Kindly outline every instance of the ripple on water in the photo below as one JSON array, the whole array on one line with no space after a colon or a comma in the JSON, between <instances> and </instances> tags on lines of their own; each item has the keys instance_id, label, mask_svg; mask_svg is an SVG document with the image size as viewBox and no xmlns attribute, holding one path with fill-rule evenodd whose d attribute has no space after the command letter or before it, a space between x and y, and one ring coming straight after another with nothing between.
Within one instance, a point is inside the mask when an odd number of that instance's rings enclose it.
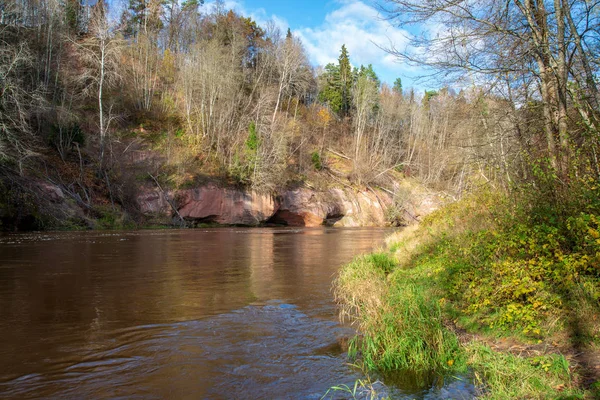
<instances>
[{"instance_id":1,"label":"ripple on water","mask_svg":"<svg viewBox=\"0 0 600 400\"><path fill-rule=\"evenodd\" d=\"M298 398L319 399L332 385L352 385L364 375L348 365L345 343L354 331L337 323L331 292L331 280L338 267L359 253L367 251L381 241L386 230L288 229L231 229L124 232L79 232L14 235L0 235L0 355L0 398L226 398L247 399ZM470 392L460 381L447 380L441 385L425 385L426 389L401 390L378 383L374 385L381 397L441 399ZM347 398L347 393L329 392L330 398Z\"/></svg>"},{"instance_id":2,"label":"ripple on water","mask_svg":"<svg viewBox=\"0 0 600 400\"><path fill-rule=\"evenodd\" d=\"M151 324L116 330L108 335L100 349L89 351L79 360L53 360L46 373L22 376L1 384L5 397L26 397L30 394L44 393L46 397L101 397L128 396L137 393L152 393L160 397L185 397L191 393L201 394L200 398L234 398L238 399L279 398L321 398L330 387L343 384L353 387L355 381L364 377L350 366L340 342L354 333L350 328L340 326L333 321L308 316L292 304L274 301L262 306L249 306L210 318L169 324ZM435 385L427 390L409 393L388 387L377 381L373 387L378 393L377 397L437 399L465 399L474 397L471 384L455 378L440 387ZM345 398L349 393L331 391L326 398ZM209 369L212 382L208 383L202 377ZM368 398L372 393L363 388L360 395Z\"/></svg>"}]
</instances>

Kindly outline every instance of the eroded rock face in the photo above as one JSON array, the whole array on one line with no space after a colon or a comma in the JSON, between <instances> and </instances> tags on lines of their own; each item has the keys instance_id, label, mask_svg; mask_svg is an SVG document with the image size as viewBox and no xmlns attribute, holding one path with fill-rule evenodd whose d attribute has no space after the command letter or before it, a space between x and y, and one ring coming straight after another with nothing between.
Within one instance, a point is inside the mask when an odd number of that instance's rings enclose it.
<instances>
[{"instance_id":1,"label":"eroded rock face","mask_svg":"<svg viewBox=\"0 0 600 400\"><path fill-rule=\"evenodd\" d=\"M325 192L317 192L304 188L283 192L279 209L273 218L273 222L282 223L292 226L304 226L311 227L325 224L336 226L356 227L361 226L382 226L386 224L385 215L385 208L391 203L391 199L386 194L376 194L370 191L355 191L348 189L331 189Z\"/></svg>"},{"instance_id":2,"label":"eroded rock face","mask_svg":"<svg viewBox=\"0 0 600 400\"><path fill-rule=\"evenodd\" d=\"M220 188L214 185L210 185L197 188L178 191L176 197L176 202L180 214L182 218L232 225L257 225L270 219L277 209L277 204L271 195L258 193L254 191L248 192L236 189Z\"/></svg>"},{"instance_id":3,"label":"eroded rock face","mask_svg":"<svg viewBox=\"0 0 600 400\"><path fill-rule=\"evenodd\" d=\"M343 216L340 220L335 223L334 226L352 227L367 226L383 226L387 224L385 212L387 208L391 205L392 201L391 197L385 193L368 190L355 192L348 189L344 190L340 189L331 189L330 191L339 201Z\"/></svg>"},{"instance_id":4,"label":"eroded rock face","mask_svg":"<svg viewBox=\"0 0 600 400\"><path fill-rule=\"evenodd\" d=\"M323 194L304 188L298 188L300 189L290 190L283 193L280 198L280 202L278 210L271 220L271 222L279 223L291 226L304 226L311 227L323 225L329 213L329 203L325 202L323 198Z\"/></svg>"},{"instance_id":5,"label":"eroded rock face","mask_svg":"<svg viewBox=\"0 0 600 400\"><path fill-rule=\"evenodd\" d=\"M153 215L170 216L172 209L165 197L157 188L142 188L137 197L138 206L141 212L146 215Z\"/></svg>"},{"instance_id":6,"label":"eroded rock face","mask_svg":"<svg viewBox=\"0 0 600 400\"><path fill-rule=\"evenodd\" d=\"M174 217L174 212L164 196L168 195L183 219L204 222L212 222L227 225L242 225L255 226L266 222L294 226L312 227L326 225L349 227L370 226L386 226L386 208L393 202L389 194L379 191L375 192L371 190L357 191L350 189L332 189L320 192L305 188L300 188L286 191L277 196L232 188L222 188L215 185L207 185L196 188L181 190L164 194L156 189L145 188L138 196L138 203L141 212L147 215L158 215Z\"/></svg>"}]
</instances>

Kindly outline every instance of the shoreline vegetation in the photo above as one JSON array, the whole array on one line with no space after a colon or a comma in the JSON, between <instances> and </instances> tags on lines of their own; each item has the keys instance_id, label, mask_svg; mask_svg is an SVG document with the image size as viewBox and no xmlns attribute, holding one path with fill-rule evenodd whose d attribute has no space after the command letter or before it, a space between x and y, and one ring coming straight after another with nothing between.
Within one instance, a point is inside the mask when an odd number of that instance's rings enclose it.
<instances>
[{"instance_id":1,"label":"shoreline vegetation","mask_svg":"<svg viewBox=\"0 0 600 400\"><path fill-rule=\"evenodd\" d=\"M571 194L571 202L560 209L548 209L539 198L534 200L529 193L513 193L511 197L497 191L485 190L468 196L429 215L419 224L401 230L386 239L386 248L354 260L342 269L334 284L334 294L340 308L340 317L354 322L360 334L351 341L349 353L369 371L438 375L469 374L483 398L496 399L520 398L537 399L591 399L600 397L600 290L598 269L600 258L599 222L600 200L597 187L593 184ZM593 198L583 208L576 200Z\"/></svg>"}]
</instances>

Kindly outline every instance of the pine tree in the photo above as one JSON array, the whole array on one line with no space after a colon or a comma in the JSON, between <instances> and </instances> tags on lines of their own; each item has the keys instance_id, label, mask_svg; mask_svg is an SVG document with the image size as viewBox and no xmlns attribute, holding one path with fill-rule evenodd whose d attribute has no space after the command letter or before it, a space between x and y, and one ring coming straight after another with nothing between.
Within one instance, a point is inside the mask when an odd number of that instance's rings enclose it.
<instances>
[{"instance_id":1,"label":"pine tree","mask_svg":"<svg viewBox=\"0 0 600 400\"><path fill-rule=\"evenodd\" d=\"M324 73L319 77L321 90L318 95L318 99L320 102L328 104L331 110L338 114L341 114L342 108L342 91L340 77L340 69L338 65L330 63L325 66Z\"/></svg>"},{"instance_id":2,"label":"pine tree","mask_svg":"<svg viewBox=\"0 0 600 400\"><path fill-rule=\"evenodd\" d=\"M401 95L402 93L402 82L401 78L398 77L394 82L393 88L394 92Z\"/></svg>"},{"instance_id":3,"label":"pine tree","mask_svg":"<svg viewBox=\"0 0 600 400\"><path fill-rule=\"evenodd\" d=\"M79 32L81 28L80 24L81 22L81 18L82 6L79 0L68 0L64 2L65 12L65 21L68 27L71 32Z\"/></svg>"},{"instance_id":4,"label":"pine tree","mask_svg":"<svg viewBox=\"0 0 600 400\"><path fill-rule=\"evenodd\" d=\"M366 67L365 68L362 64L358 71L358 75L357 78L361 76L364 76L376 84L377 88L378 87L382 84L379 78L373 68L372 64L370 64Z\"/></svg>"},{"instance_id":5,"label":"pine tree","mask_svg":"<svg viewBox=\"0 0 600 400\"><path fill-rule=\"evenodd\" d=\"M135 36L141 32L145 34L158 32L159 30L163 28L162 16L164 12L163 6L167 3L163 0L129 0L128 8L125 10L121 18L121 23L122 23L125 36Z\"/></svg>"},{"instance_id":6,"label":"pine tree","mask_svg":"<svg viewBox=\"0 0 600 400\"><path fill-rule=\"evenodd\" d=\"M349 113L352 101L351 94L353 82L353 78L351 66L349 58L348 52L344 44L341 49L341 53L338 60L339 64L339 71L341 90L341 116L347 116Z\"/></svg>"}]
</instances>

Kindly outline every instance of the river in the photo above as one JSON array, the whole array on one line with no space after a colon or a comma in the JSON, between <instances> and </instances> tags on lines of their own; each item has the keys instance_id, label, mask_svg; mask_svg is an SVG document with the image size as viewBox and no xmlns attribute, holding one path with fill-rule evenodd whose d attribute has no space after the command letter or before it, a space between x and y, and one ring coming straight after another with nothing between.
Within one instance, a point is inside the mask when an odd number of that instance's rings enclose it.
<instances>
[{"instance_id":1,"label":"river","mask_svg":"<svg viewBox=\"0 0 600 400\"><path fill-rule=\"evenodd\" d=\"M332 385L351 384L363 376L350 366L340 345L353 331L338 324L331 292L332 278L342 264L382 243L388 229L276 229L219 228L215 229L120 232L79 232L0 235L0 397L5 398L300 398L320 398Z\"/></svg>"},{"instance_id":2,"label":"river","mask_svg":"<svg viewBox=\"0 0 600 400\"><path fill-rule=\"evenodd\" d=\"M338 322L330 285L338 269L357 255L381 246L390 229L366 229L216 228L212 229L118 232L78 232L0 235L0 398L136 399L320 399L333 386L345 384L351 387L365 376L349 364L343 345L355 332ZM457 398L470 393L459 380L445 386L414 387L410 379L396 379L396 385L375 384L379 394L396 398L446 398L448 393ZM330 391L327 398L348 398L348 393Z\"/></svg>"}]
</instances>

